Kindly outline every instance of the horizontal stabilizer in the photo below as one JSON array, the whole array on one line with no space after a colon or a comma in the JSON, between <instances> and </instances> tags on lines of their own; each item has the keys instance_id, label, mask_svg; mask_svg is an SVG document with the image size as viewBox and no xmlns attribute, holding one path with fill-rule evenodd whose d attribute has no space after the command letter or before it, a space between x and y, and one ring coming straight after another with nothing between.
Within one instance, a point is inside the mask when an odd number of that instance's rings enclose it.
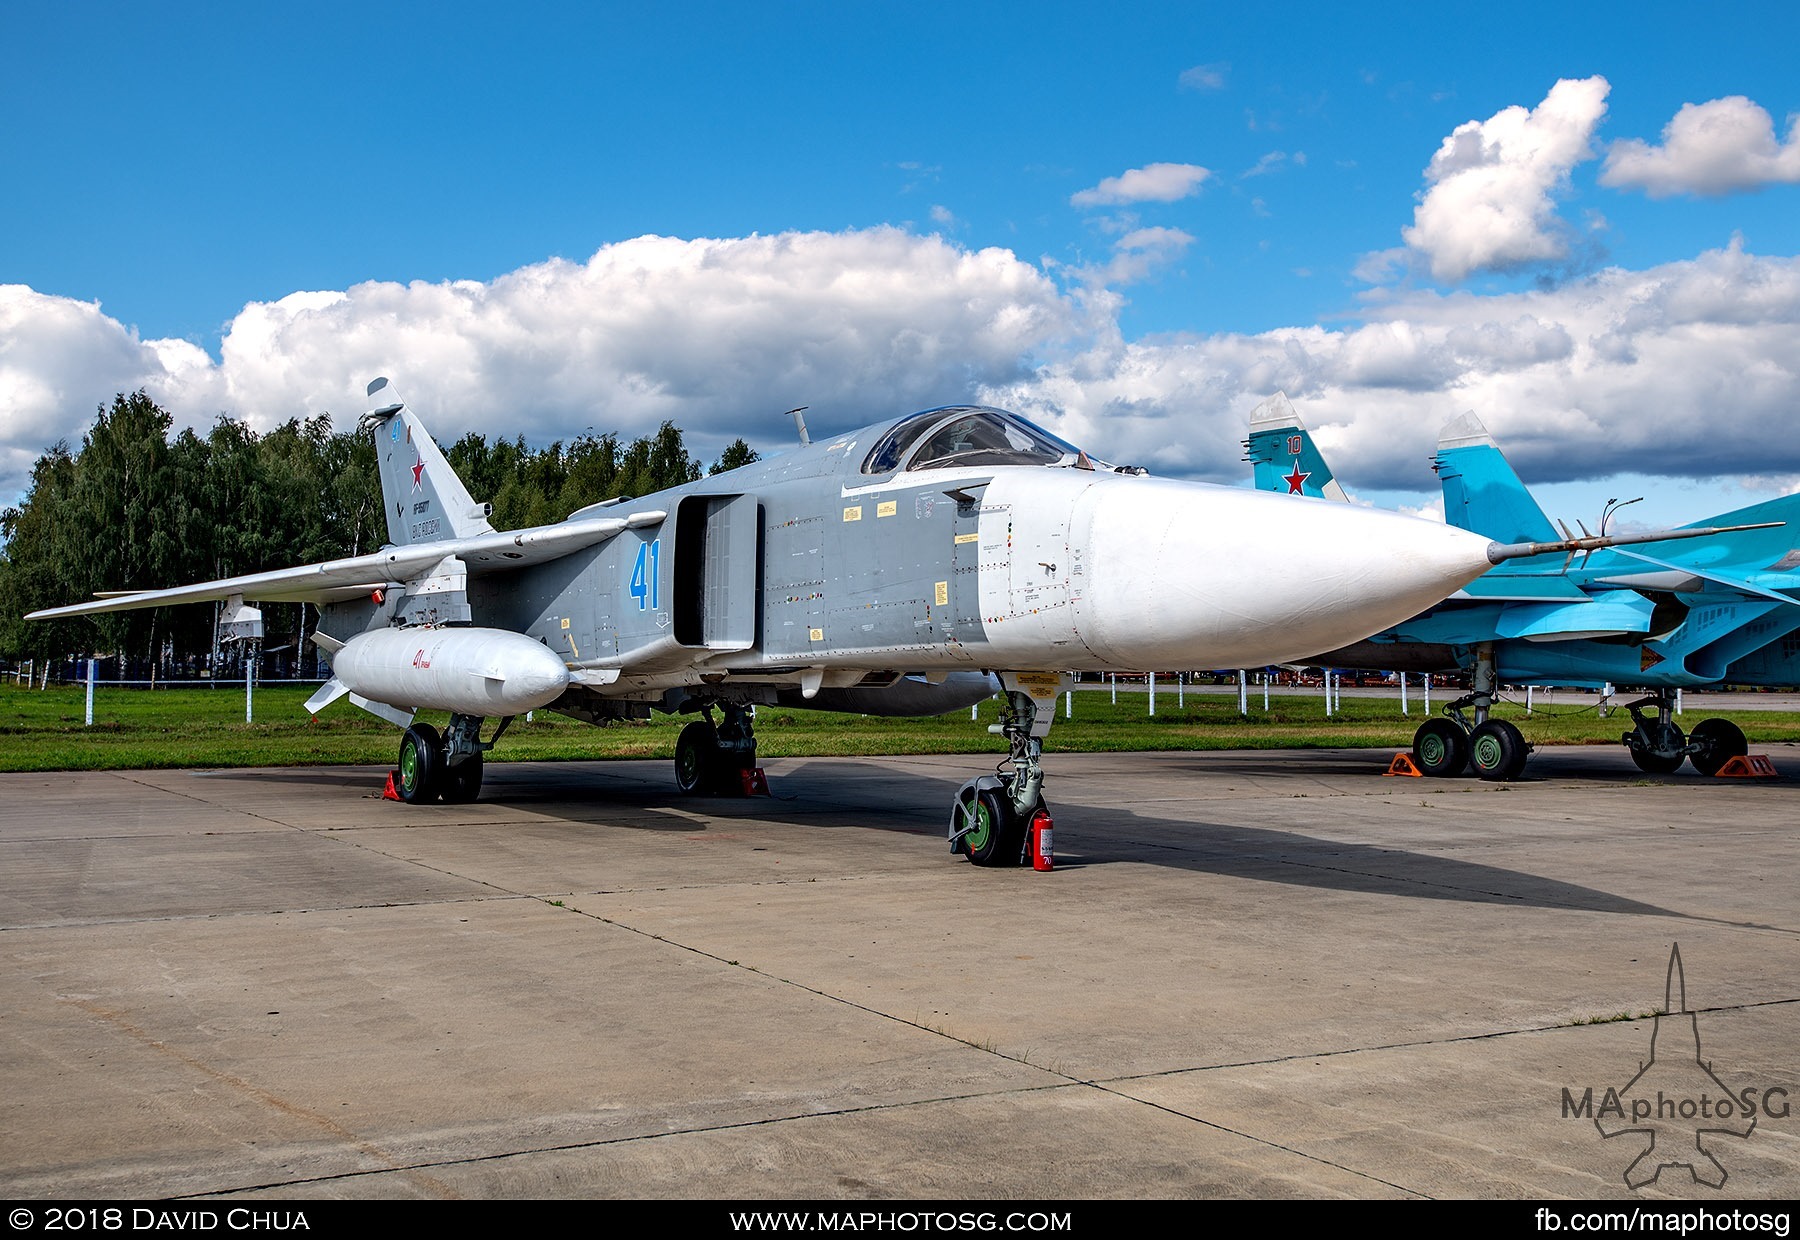
<instances>
[{"instance_id":1,"label":"horizontal stabilizer","mask_svg":"<svg viewBox=\"0 0 1800 1240\"><path fill-rule=\"evenodd\" d=\"M1745 595L1768 599L1789 605L1800 605L1800 599L1765 588L1740 576L1698 567L1682 562L1666 560L1632 551L1618 551L1619 555L1706 583L1716 585L1727 591L1739 592ZM1698 592L1693 589L1682 592Z\"/></svg>"}]
</instances>

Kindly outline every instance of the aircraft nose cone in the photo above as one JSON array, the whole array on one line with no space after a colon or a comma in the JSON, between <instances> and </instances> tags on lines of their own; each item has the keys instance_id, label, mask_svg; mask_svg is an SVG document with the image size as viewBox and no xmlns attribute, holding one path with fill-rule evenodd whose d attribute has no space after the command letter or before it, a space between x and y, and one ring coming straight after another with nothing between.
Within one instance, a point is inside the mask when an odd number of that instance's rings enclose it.
<instances>
[{"instance_id":1,"label":"aircraft nose cone","mask_svg":"<svg viewBox=\"0 0 1800 1240\"><path fill-rule=\"evenodd\" d=\"M1077 605L1077 631L1090 650L1115 666L1137 670L1259 666L1302 659L1358 641L1426 609L1489 569L1488 540L1444 524L1338 503L1157 479L1121 478L1116 485L1094 487L1084 499L1076 524L1087 549L1086 588Z\"/></svg>"}]
</instances>

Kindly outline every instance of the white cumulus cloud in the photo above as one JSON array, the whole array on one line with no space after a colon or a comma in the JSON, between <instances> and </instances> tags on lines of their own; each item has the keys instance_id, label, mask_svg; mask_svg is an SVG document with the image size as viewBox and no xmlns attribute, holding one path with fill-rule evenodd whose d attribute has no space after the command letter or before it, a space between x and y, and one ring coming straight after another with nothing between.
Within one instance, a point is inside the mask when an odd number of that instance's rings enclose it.
<instances>
[{"instance_id":1,"label":"white cumulus cloud","mask_svg":"<svg viewBox=\"0 0 1800 1240\"><path fill-rule=\"evenodd\" d=\"M223 410L264 431L291 417L331 411L341 429L362 411L365 381L384 373L446 441L469 430L542 442L594 429L638 436L673 418L703 453L737 436L778 446L790 432L781 411L808 404L811 429L820 434L967 397L976 385L1014 379L1077 326L1078 310L1039 269L1000 249L967 250L938 238L880 229L691 240L648 236L605 246L584 263L551 259L484 282L373 282L248 305L229 323L217 362L184 341L143 341L96 306L9 286L0 293L0 491L10 498L23 485L32 460L60 436L77 444L96 407L141 386L183 424L205 427Z\"/></svg>"},{"instance_id":2,"label":"white cumulus cloud","mask_svg":"<svg viewBox=\"0 0 1800 1240\"><path fill-rule=\"evenodd\" d=\"M1685 194L1712 196L1760 188L1771 183L1800 183L1800 117L1790 118L1786 142L1778 142L1770 113L1744 96L1732 96L1698 104L1685 104L1664 129L1660 147L1635 138L1612 143L1600 179L1607 186L1642 189L1654 198Z\"/></svg>"},{"instance_id":3,"label":"white cumulus cloud","mask_svg":"<svg viewBox=\"0 0 1800 1240\"><path fill-rule=\"evenodd\" d=\"M1070 201L1076 207L1090 207L1151 201L1171 202L1192 196L1212 174L1208 168L1193 164L1158 162L1103 179L1095 186L1072 195Z\"/></svg>"},{"instance_id":4,"label":"white cumulus cloud","mask_svg":"<svg viewBox=\"0 0 1800 1240\"><path fill-rule=\"evenodd\" d=\"M1800 474L1800 438L1790 434L1800 379L1800 258L1762 258L1732 247L1640 272L1610 269L1557 288L1497 296L1416 292L1377 308L1355 327L1295 326L1252 335L1229 333L1127 342L1114 335L1013 383L994 386L983 399L1027 411L1103 458L1225 483L1243 479L1236 447L1250 409L1276 390L1285 391L1331 452L1338 476L1353 488L1430 491L1436 485L1426 465L1442 425L1465 410L1475 409L1528 480L1558 481L1628 472L1743 484Z\"/></svg>"},{"instance_id":5,"label":"white cumulus cloud","mask_svg":"<svg viewBox=\"0 0 1800 1240\"><path fill-rule=\"evenodd\" d=\"M1556 215L1555 195L1566 186L1571 168L1593 156L1592 135L1605 112L1609 83L1599 76L1586 79L1558 81L1537 108L1507 107L1485 121L1467 121L1446 138L1426 170L1427 187L1415 212L1414 224L1402 231L1408 246L1425 258L1435 279L1456 282L1483 270L1504 271L1562 259L1569 253L1567 228Z\"/></svg>"},{"instance_id":6,"label":"white cumulus cloud","mask_svg":"<svg viewBox=\"0 0 1800 1240\"><path fill-rule=\"evenodd\" d=\"M1473 408L1532 482L1601 477L1618 471L1756 486L1800 474L1800 437L1791 433L1800 383L1800 258L1753 256L1737 245L1643 271L1609 269L1551 288L1496 295L1415 291L1374 300L1356 324L1127 340L1120 328L1121 295L1078 270L1066 290L1007 250L972 250L895 229L690 240L648 236L603 247L587 261L535 263L489 282L367 283L249 305L232 322L217 361L185 341L145 341L95 304L0 287L0 504L13 502L37 456L60 438L77 444L98 406L142 386L181 423L205 428L223 410L265 431L285 419L331 410L342 428L364 407L363 383L385 373L445 441L471 430L541 443L595 429L634 437L672 419L704 458L739 434L768 450L792 441L782 410L804 403L817 436L968 398L1018 409L1106 459L1229 484L1245 480L1238 446L1250 408L1278 389L1288 392L1351 489L1435 491L1426 463L1443 423ZM1174 229L1140 229L1121 238L1112 279L1179 254L1191 239Z\"/></svg>"}]
</instances>

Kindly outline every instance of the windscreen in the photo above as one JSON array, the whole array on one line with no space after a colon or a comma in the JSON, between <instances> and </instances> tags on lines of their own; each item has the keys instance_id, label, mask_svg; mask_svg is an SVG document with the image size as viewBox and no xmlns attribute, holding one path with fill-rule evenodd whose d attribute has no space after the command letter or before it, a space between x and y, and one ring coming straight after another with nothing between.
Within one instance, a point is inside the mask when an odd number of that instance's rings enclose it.
<instances>
[{"instance_id":1,"label":"windscreen","mask_svg":"<svg viewBox=\"0 0 1800 1240\"><path fill-rule=\"evenodd\" d=\"M1014 414L998 409L979 407L952 407L915 415L895 425L877 444L863 465L864 474L886 473L897 467L915 443L919 444L905 467L911 470L986 465L1054 465L1086 461L1078 449Z\"/></svg>"}]
</instances>

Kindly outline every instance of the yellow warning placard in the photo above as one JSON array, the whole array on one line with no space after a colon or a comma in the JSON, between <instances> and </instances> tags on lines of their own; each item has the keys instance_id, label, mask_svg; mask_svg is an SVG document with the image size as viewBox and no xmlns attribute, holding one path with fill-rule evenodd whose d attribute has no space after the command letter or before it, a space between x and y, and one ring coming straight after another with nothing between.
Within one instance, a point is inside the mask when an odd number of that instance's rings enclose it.
<instances>
[{"instance_id":1,"label":"yellow warning placard","mask_svg":"<svg viewBox=\"0 0 1800 1240\"><path fill-rule=\"evenodd\" d=\"M939 606L947 606L948 595L947 581L940 581L935 584L935 604Z\"/></svg>"},{"instance_id":2,"label":"yellow warning placard","mask_svg":"<svg viewBox=\"0 0 1800 1240\"><path fill-rule=\"evenodd\" d=\"M843 522L861 521L862 517L862 505L848 506L843 509Z\"/></svg>"},{"instance_id":3,"label":"yellow warning placard","mask_svg":"<svg viewBox=\"0 0 1800 1240\"><path fill-rule=\"evenodd\" d=\"M895 516L897 512L897 501L883 501L878 503L877 508L877 517L880 518Z\"/></svg>"}]
</instances>

